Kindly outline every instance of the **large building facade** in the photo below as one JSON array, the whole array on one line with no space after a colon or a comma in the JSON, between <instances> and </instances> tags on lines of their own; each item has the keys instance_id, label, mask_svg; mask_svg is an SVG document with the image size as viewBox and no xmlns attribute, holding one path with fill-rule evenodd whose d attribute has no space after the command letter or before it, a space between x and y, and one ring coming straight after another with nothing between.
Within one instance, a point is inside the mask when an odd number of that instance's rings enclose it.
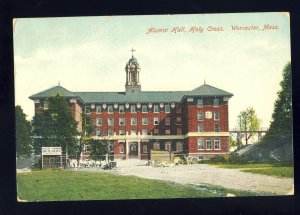
<instances>
[{"instance_id":1,"label":"large building facade","mask_svg":"<svg viewBox=\"0 0 300 215\"><path fill-rule=\"evenodd\" d=\"M35 102L35 112L41 111L47 108L47 98L58 94L67 98L73 115L74 119L78 121L78 130L81 131L81 112L89 114L95 126L95 130L93 134L93 138L98 139L109 139L113 144L113 150L115 158L127 159L131 158L146 159L151 159L151 150L159 150L172 151L178 154L183 154L195 157L198 159L208 159L218 154L225 154L229 152L228 111L228 101L233 94L209 85L205 83L191 91L142 91L139 79L141 70L140 66L136 58L132 55L131 59L127 63L125 68L126 74L125 92L72 92L60 86L54 87L28 97Z\"/></svg>"}]
</instances>

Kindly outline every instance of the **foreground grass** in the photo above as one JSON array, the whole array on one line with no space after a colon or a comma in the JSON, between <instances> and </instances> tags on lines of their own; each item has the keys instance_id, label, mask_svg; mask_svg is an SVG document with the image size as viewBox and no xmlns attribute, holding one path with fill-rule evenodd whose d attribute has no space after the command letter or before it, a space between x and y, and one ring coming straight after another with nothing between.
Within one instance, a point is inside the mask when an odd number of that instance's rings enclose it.
<instances>
[{"instance_id":1,"label":"foreground grass","mask_svg":"<svg viewBox=\"0 0 300 215\"><path fill-rule=\"evenodd\" d=\"M186 186L162 181L146 179L130 176L119 176L107 173L77 172L58 170L54 171L49 170L47 171L35 171L28 173L17 174L17 186L19 198L29 201L49 201L72 200L97 200L120 199L137 199L160 198L186 198L209 197L226 196L227 193L231 193L235 195L244 196L249 196L258 195L257 193L245 192L206 185L205 187Z\"/></svg>"},{"instance_id":2,"label":"foreground grass","mask_svg":"<svg viewBox=\"0 0 300 215\"><path fill-rule=\"evenodd\" d=\"M294 168L293 164L287 163L258 163L250 164L246 163L242 164L241 163L235 164L227 164L216 163L212 164L209 165L211 165L218 166L216 167L222 168L239 169L244 172L248 172L250 173L268 175L278 177L293 178L294 176Z\"/></svg>"}]
</instances>

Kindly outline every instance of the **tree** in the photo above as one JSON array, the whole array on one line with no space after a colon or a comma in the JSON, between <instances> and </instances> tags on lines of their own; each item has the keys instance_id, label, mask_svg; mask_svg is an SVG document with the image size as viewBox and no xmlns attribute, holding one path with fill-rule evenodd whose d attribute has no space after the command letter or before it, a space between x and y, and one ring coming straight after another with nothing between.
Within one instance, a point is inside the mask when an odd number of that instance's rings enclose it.
<instances>
[{"instance_id":1,"label":"tree","mask_svg":"<svg viewBox=\"0 0 300 215\"><path fill-rule=\"evenodd\" d=\"M247 146L248 144L249 139L253 137L253 133L249 131L257 131L259 128L261 124L261 120L257 117L255 110L253 107L248 107L248 108L240 112L239 119L238 124L239 122L239 128L241 132L242 130L244 140Z\"/></svg>"},{"instance_id":2,"label":"tree","mask_svg":"<svg viewBox=\"0 0 300 215\"><path fill-rule=\"evenodd\" d=\"M108 162L109 160L110 148L110 144L109 140L97 140L91 139L89 143L90 158L96 160L103 160L105 154L106 155L107 153L108 157Z\"/></svg>"},{"instance_id":3,"label":"tree","mask_svg":"<svg viewBox=\"0 0 300 215\"><path fill-rule=\"evenodd\" d=\"M80 136L79 143L77 149L77 153L76 157L77 159L77 163L78 165L81 157L81 155L84 145L89 145L91 140L91 135L94 130L95 130L95 126L93 124L90 116L84 113L82 113L81 116L82 125L82 129L80 133L79 132Z\"/></svg>"},{"instance_id":4,"label":"tree","mask_svg":"<svg viewBox=\"0 0 300 215\"><path fill-rule=\"evenodd\" d=\"M76 135L78 134L77 129L77 123L73 117L67 102L66 98L56 95L58 96L48 98L49 105L49 109L38 113L36 115L33 119L32 126L33 124L33 132L36 136L34 143L35 152L40 154L41 146L61 146L63 151L68 151L68 154L75 155L76 147Z\"/></svg>"},{"instance_id":5,"label":"tree","mask_svg":"<svg viewBox=\"0 0 300 215\"><path fill-rule=\"evenodd\" d=\"M17 106L15 107L16 133L16 151L17 157L28 157L30 156L32 152L31 141L31 126L30 122L26 120L26 115L24 114L22 109L21 106Z\"/></svg>"},{"instance_id":6,"label":"tree","mask_svg":"<svg viewBox=\"0 0 300 215\"><path fill-rule=\"evenodd\" d=\"M278 97L275 102L274 106L274 110L272 115L272 119L269 130L268 131L266 135L266 139L274 138L279 137L287 138L287 140L291 141L292 139L292 121L293 117L292 110L292 82L291 67L291 63L289 63L284 67L283 72L283 79L280 83L281 89L278 93Z\"/></svg>"}]
</instances>

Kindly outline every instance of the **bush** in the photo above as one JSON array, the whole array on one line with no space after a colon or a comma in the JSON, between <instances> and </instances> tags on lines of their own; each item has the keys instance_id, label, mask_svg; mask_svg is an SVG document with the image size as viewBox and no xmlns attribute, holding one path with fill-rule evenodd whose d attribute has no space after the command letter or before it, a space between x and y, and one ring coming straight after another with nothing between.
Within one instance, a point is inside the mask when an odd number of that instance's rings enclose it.
<instances>
[{"instance_id":1,"label":"bush","mask_svg":"<svg viewBox=\"0 0 300 215\"><path fill-rule=\"evenodd\" d=\"M210 159L208 162L216 162L229 163L237 161L238 155L236 152L231 152L231 153L223 155L217 155Z\"/></svg>"}]
</instances>

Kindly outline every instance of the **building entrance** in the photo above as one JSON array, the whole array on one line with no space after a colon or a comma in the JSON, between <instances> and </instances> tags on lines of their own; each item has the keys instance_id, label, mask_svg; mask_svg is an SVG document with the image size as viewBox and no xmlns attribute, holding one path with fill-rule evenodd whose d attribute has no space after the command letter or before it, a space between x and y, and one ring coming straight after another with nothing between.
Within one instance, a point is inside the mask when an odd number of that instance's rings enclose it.
<instances>
[{"instance_id":1,"label":"building entrance","mask_svg":"<svg viewBox=\"0 0 300 215\"><path fill-rule=\"evenodd\" d=\"M137 158L138 154L138 146L137 142L134 142L130 144L129 151L129 157L132 158Z\"/></svg>"}]
</instances>

